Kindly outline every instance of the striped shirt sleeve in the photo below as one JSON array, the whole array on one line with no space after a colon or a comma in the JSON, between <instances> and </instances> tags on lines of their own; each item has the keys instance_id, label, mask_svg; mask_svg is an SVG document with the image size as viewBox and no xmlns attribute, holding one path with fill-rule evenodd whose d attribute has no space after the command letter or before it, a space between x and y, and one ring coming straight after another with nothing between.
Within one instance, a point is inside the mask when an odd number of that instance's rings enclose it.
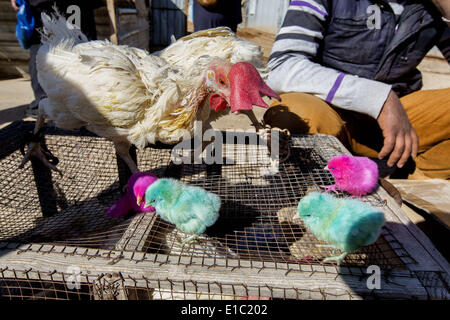
<instances>
[{"instance_id":1,"label":"striped shirt sleeve","mask_svg":"<svg viewBox=\"0 0 450 320\"><path fill-rule=\"evenodd\" d=\"M268 79L268 84L275 90L281 93L286 92L304 92L312 94L338 107L367 114L377 119L391 89L391 85L376 81L340 72L334 69L323 66L315 62L317 54L324 36L325 29L328 19L328 0L305 0L303 1L291 1L283 23L278 33L272 49L268 65L271 70Z\"/></svg>"}]
</instances>

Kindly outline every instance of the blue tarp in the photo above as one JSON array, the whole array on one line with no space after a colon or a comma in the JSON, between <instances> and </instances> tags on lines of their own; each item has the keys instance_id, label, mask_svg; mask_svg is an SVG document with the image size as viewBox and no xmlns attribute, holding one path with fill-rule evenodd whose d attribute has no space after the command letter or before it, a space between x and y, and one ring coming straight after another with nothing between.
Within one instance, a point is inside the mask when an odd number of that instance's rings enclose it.
<instances>
[{"instance_id":1,"label":"blue tarp","mask_svg":"<svg viewBox=\"0 0 450 320\"><path fill-rule=\"evenodd\" d=\"M29 49L32 36L34 31L35 21L33 16L31 10L30 6L27 1L23 0L16 0L16 3L19 8L17 13L16 36L22 48Z\"/></svg>"}]
</instances>

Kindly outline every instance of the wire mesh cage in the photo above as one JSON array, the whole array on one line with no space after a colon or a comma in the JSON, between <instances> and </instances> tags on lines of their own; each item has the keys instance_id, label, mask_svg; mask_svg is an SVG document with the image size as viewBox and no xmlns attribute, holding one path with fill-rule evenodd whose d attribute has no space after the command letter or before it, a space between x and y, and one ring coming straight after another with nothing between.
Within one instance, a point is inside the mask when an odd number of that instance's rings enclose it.
<instances>
[{"instance_id":1,"label":"wire mesh cage","mask_svg":"<svg viewBox=\"0 0 450 320\"><path fill-rule=\"evenodd\" d=\"M20 149L23 133L33 128L33 122L16 122L1 130L0 175L0 297L8 299L244 299L248 298L275 299L354 299L380 297L425 297L430 295L413 269L418 262L393 233L391 228L383 227L381 235L375 243L348 255L340 266L322 260L332 254L331 250L317 245L324 244L307 230L300 220L293 220L299 200L310 191L319 191L321 185L333 185L333 177L323 168L332 156L347 152L337 139L326 135L294 136L291 142L291 155L286 162L280 163L271 159L267 147L252 138L227 140L221 151L222 164L174 164L171 149L153 146L137 152L137 161L140 171L149 171L160 177L170 176L189 184L199 186L220 196L222 201L219 220L193 243L184 244L180 241L187 236L154 213L134 214L118 219L106 216L107 209L120 198L122 190L114 148L111 142L85 131L68 132L50 127L46 127L46 145L59 159L62 176L47 172L34 161L22 170L17 169L21 159ZM367 268L374 265L379 267L387 278L395 277L394 283L386 281L384 290L374 291L366 286ZM440 278L440 295L448 296L448 273L431 270L433 279ZM368 203L383 210L391 210L378 192L363 199Z\"/></svg>"}]
</instances>

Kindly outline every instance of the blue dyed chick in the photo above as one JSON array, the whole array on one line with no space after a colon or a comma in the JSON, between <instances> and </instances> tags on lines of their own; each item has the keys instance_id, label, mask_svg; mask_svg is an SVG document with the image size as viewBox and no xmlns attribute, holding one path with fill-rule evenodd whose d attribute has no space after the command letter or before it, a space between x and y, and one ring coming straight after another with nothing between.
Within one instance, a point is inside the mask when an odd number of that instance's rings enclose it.
<instances>
[{"instance_id":1,"label":"blue dyed chick","mask_svg":"<svg viewBox=\"0 0 450 320\"><path fill-rule=\"evenodd\" d=\"M220 197L199 187L184 184L178 180L163 178L156 181L148 187L145 193L145 201L147 206L153 206L162 219L170 223L175 224L178 229L184 232L192 235L182 241L183 244L192 241L208 227L213 225L218 220L221 203Z\"/></svg>"},{"instance_id":2,"label":"blue dyed chick","mask_svg":"<svg viewBox=\"0 0 450 320\"><path fill-rule=\"evenodd\" d=\"M302 198L297 209L300 217L304 222L306 226L318 239L326 241L330 247L341 250L343 253L337 256L327 257L324 262L336 259L338 266L348 253L355 251L361 247L374 243L379 236L381 228L385 221L383 212L379 211L359 200L346 198L337 198L331 195L321 193L313 192Z\"/></svg>"}]
</instances>

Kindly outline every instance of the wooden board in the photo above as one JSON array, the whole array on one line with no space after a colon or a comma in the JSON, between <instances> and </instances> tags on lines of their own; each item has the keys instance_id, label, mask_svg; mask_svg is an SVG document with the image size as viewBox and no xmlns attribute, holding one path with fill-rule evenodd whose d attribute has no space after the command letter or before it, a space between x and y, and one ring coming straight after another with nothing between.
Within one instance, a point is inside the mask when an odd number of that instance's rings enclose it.
<instances>
[{"instance_id":1,"label":"wooden board","mask_svg":"<svg viewBox=\"0 0 450 320\"><path fill-rule=\"evenodd\" d=\"M413 180L391 179L390 181L401 193L404 201L406 201L414 206L427 212L432 215L450 230L450 182L440 179L418 180Z\"/></svg>"}]
</instances>

